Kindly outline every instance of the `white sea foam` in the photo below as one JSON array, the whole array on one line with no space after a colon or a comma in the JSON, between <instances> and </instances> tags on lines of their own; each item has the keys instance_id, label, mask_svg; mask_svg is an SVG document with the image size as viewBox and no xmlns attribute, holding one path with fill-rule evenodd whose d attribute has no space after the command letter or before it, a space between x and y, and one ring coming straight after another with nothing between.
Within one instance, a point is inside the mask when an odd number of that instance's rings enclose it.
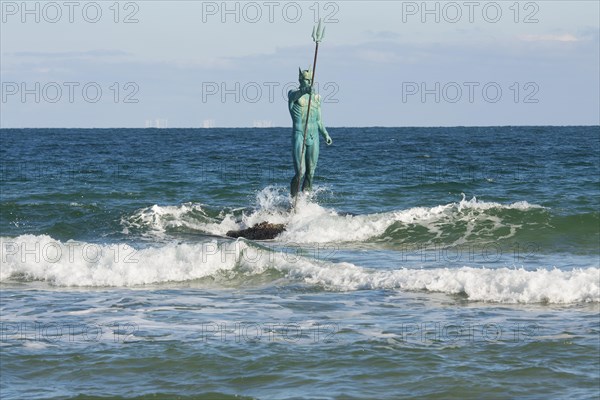
<instances>
[{"instance_id":1,"label":"white sea foam","mask_svg":"<svg viewBox=\"0 0 600 400\"><path fill-rule=\"evenodd\" d=\"M17 277L21 279L46 281L57 286L130 286L175 281L186 281L213 275L220 270L230 270L234 268L239 258L239 252L247 245L231 243L229 247L221 249L215 240L197 244L170 244L137 250L124 244L102 245L74 241L63 242L55 240L48 236L23 235L16 238L0 238L1 253L0 282Z\"/></svg>"},{"instance_id":2,"label":"white sea foam","mask_svg":"<svg viewBox=\"0 0 600 400\"><path fill-rule=\"evenodd\" d=\"M507 268L492 269L468 267L450 268L377 270L346 263L324 262L271 249L258 248L240 240L223 243L212 241L194 244L170 244L134 251L126 245L93 245L88 243L60 242L48 236L23 235L16 238L1 238L0 281L21 280L40 280L58 286L131 286L169 282L182 282L220 275L235 278L261 274L268 270L276 270L289 279L337 291L370 290L428 291L452 294L465 294L470 300L512 303L534 303L538 302L559 303L600 302L600 268L596 266L565 271L553 268L533 271Z\"/></svg>"},{"instance_id":3,"label":"white sea foam","mask_svg":"<svg viewBox=\"0 0 600 400\"><path fill-rule=\"evenodd\" d=\"M197 215L208 218L201 204L191 203L185 203L177 206L164 206L154 205L137 211L131 217L122 219L121 223L124 227L124 233L128 233L131 228L138 229L142 228L148 230L154 234L159 235L163 233L169 228L174 228L184 226L200 229L203 225L199 225Z\"/></svg>"},{"instance_id":4,"label":"white sea foam","mask_svg":"<svg viewBox=\"0 0 600 400\"><path fill-rule=\"evenodd\" d=\"M144 226L156 233L163 233L169 228L183 226L193 230L218 235L225 235L227 231L243 229L264 221L286 224L286 230L277 238L285 242L308 243L354 242L364 241L383 235L395 222L405 225L419 225L428 230L435 240L442 235L441 228L447 224L460 223L466 227L465 233L452 244L456 245L464 243L470 239L476 227L478 236L492 234L501 228L508 228L507 232L502 238L512 237L520 225L506 223L499 217L485 212L494 209L501 210L512 209L525 211L544 207L523 201L507 204L479 201L474 197L468 201L465 196L458 202L430 207L415 207L403 210L361 215L342 215L333 209L321 206L313 199L320 191L307 196L301 195L295 212L289 211L291 200L285 188L270 186L257 193L255 209L237 218L231 213L225 213L218 219L204 217L200 219L194 217L191 211L197 211L205 215L200 205L189 203L177 206L154 206L140 210L123 223L127 226Z\"/></svg>"},{"instance_id":5,"label":"white sea foam","mask_svg":"<svg viewBox=\"0 0 600 400\"><path fill-rule=\"evenodd\" d=\"M315 203L308 202L302 205L297 213L290 215L287 222L286 231L281 235L282 240L304 243L319 242L317 243L363 241L382 235L393 224L397 222L407 225L411 224L423 226L436 237L441 236L440 227L449 223L464 222L467 227L466 234L454 244L459 244L465 242L476 224L483 221L491 222L490 227L484 230L491 232L505 226L509 228L508 238L514 234L518 226L505 224L500 218L483 212L492 209L510 209L527 210L542 207L537 205L531 205L525 201L504 205L497 203L479 201L474 197L470 200L466 200L464 196L460 202L432 207L415 207L404 210L362 215L340 215L333 210L322 207Z\"/></svg>"},{"instance_id":6,"label":"white sea foam","mask_svg":"<svg viewBox=\"0 0 600 400\"><path fill-rule=\"evenodd\" d=\"M535 271L505 268L495 269L464 267L455 269L441 268L417 270L413 269L403 269L388 271L377 271L367 270L351 265L339 265L332 269L310 270L304 268L302 272L307 282L322 285L329 289L346 290L369 289L397 289L407 291L417 291L421 290L451 294L465 294L470 300L511 303L533 303L544 302L555 303L600 302L600 268L577 269L569 271L539 269Z\"/></svg>"}]
</instances>

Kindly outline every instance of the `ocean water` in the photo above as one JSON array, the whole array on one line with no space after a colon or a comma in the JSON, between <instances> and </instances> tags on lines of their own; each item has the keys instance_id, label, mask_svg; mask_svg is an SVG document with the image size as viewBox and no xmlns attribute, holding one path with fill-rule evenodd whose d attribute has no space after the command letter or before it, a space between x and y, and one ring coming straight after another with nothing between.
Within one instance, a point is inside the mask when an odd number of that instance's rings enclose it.
<instances>
[{"instance_id":1,"label":"ocean water","mask_svg":"<svg viewBox=\"0 0 600 400\"><path fill-rule=\"evenodd\" d=\"M313 192L301 197L296 211L290 211L289 184L292 175L290 129L1 129L0 393L3 400L33 398L275 398L378 398L545 398L598 399L600 390L600 127L330 128L334 145L322 148ZM288 224L286 231L273 241L227 240L224 233L265 221Z\"/></svg>"}]
</instances>

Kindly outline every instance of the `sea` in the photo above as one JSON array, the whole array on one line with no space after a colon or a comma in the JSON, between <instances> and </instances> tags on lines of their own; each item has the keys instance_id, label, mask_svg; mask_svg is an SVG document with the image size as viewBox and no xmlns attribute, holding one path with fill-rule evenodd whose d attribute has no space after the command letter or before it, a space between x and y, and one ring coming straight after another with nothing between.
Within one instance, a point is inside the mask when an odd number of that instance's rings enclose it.
<instances>
[{"instance_id":1,"label":"sea","mask_svg":"<svg viewBox=\"0 0 600 400\"><path fill-rule=\"evenodd\" d=\"M291 128L125 129L0 129L0 239L0 398L9 399L373 399L425 398L436 399L598 399L600 395L600 126L507 126L503 127L331 128L332 146L322 143L313 190L300 196L295 207L289 194L292 175ZM265 221L285 224L286 230L273 240L228 239L226 233Z\"/></svg>"}]
</instances>

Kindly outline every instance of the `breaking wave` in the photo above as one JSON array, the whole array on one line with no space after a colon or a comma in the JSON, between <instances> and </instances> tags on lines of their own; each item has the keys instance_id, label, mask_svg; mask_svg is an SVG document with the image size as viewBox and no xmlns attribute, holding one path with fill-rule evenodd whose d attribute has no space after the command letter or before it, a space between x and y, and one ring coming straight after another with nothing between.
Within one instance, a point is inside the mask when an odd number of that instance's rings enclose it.
<instances>
[{"instance_id":1,"label":"breaking wave","mask_svg":"<svg viewBox=\"0 0 600 400\"><path fill-rule=\"evenodd\" d=\"M105 245L77 242L59 242L48 236L23 235L16 238L1 238L1 250L0 281L43 281L56 286L101 287L105 286L122 287L193 281L205 279L241 284L253 277L266 276L268 281L282 280L310 285L331 291L377 290L426 291L465 295L472 301L512 303L561 303L600 302L600 268L593 266L565 271L554 268L531 271L520 268L502 268L492 269L471 267L418 269L381 269L367 268L349 263L327 261L257 245L243 240L231 241L208 240L202 243L171 243L157 247L134 249L125 244Z\"/></svg>"},{"instance_id":2,"label":"breaking wave","mask_svg":"<svg viewBox=\"0 0 600 400\"><path fill-rule=\"evenodd\" d=\"M225 235L227 231L243 229L264 221L286 224L286 230L276 239L284 242L309 243L380 242L402 244L442 244L450 246L466 243L487 243L512 238L521 233L529 234L553 228L554 216L544 207L523 201L506 204L482 201L474 197L468 201L464 196L460 201L431 207L416 207L385 212L360 215L345 214L319 204L313 200L313 195L300 197L298 206L294 212L290 211L290 197L283 188L267 187L257 194L255 207L247 209L232 209L212 210L209 205L189 203L172 206L155 205L139 210L121 221L125 233L161 236L177 233L203 233L211 235ZM567 228L582 227L574 221L566 221ZM589 224L593 224L599 220L598 215L591 215Z\"/></svg>"}]
</instances>

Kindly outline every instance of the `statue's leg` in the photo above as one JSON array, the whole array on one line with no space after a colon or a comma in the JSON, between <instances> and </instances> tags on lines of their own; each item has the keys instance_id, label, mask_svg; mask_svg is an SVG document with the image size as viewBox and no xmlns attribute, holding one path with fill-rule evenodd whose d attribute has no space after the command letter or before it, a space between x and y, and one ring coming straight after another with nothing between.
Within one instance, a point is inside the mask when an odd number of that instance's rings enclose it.
<instances>
[{"instance_id":1,"label":"statue's leg","mask_svg":"<svg viewBox=\"0 0 600 400\"><path fill-rule=\"evenodd\" d=\"M291 181L291 193L292 197L296 196L299 186L299 182L300 182L305 172L306 168L306 164L301 162L302 151L303 141L301 137L299 140L295 140L292 144L292 152L293 162L295 174Z\"/></svg>"},{"instance_id":2,"label":"statue's leg","mask_svg":"<svg viewBox=\"0 0 600 400\"><path fill-rule=\"evenodd\" d=\"M312 190L312 183L317 164L318 159L319 155L319 143L315 142L312 146L307 146L306 151L306 161L305 159L306 167L306 173L302 189L304 191L308 191Z\"/></svg>"}]
</instances>

